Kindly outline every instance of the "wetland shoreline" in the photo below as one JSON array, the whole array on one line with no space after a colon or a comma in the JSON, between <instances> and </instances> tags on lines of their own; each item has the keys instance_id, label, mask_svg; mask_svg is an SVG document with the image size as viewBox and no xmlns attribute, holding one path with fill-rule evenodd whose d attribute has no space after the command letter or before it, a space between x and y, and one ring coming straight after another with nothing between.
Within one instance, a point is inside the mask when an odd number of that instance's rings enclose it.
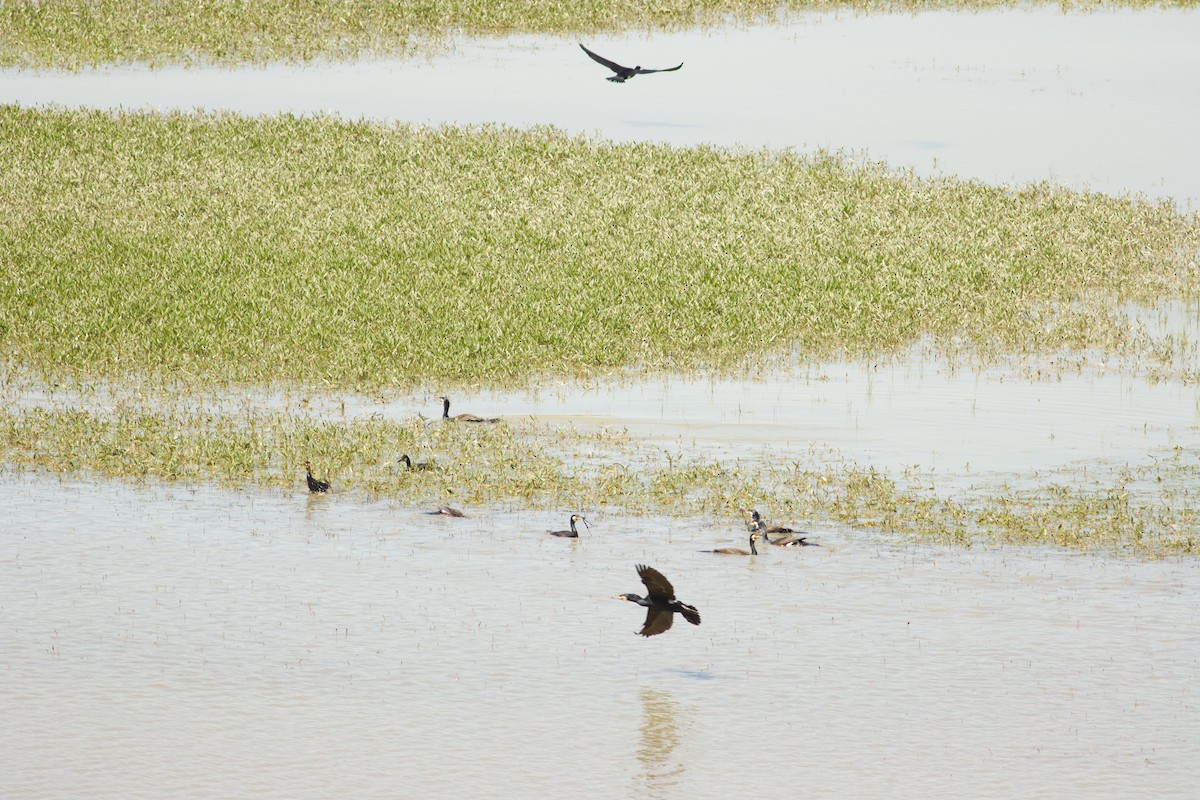
<instances>
[{"instance_id":1,"label":"wetland shoreline","mask_svg":"<svg viewBox=\"0 0 1200 800\"><path fill-rule=\"evenodd\" d=\"M137 395L105 413L83 400L4 412L4 453L10 468L134 478L286 486L304 459L333 470L343 487L419 501L449 496L476 503L701 511L722 519L749 505L770 504L780 515L960 542L1002 540L1161 554L1193 551L1195 478L1186 467L1188 450L1081 482L1033 478L1026 490L991 485L969 498L931 493L932 476L885 473L853 463L796 462L790 472L754 459L641 457L631 437L537 430L452 433L422 421L317 419L257 411L210 413L194 407L214 386L236 398L249 385L388 395L418 387L521 387L538 375L568 382L624 374L750 371L788 349L814 364L839 355L857 359L904 351L918 341L974 359L1039 363L1049 356L1109 361L1164 380L1189 381L1196 344L1174 330L1136 324L1129 305L1185 301L1194 291L1200 221L1165 201L1108 197L1044 185L1004 188L851 164L835 156L612 144L544 129L431 128L314 118L1 109L0 114L0 203L11 211L0 241L9 263L0 283L0 334L10 360L9 391L21 397L21 384L143 386L153 401ZM399 482L391 460L422 448L445 452L446 473ZM578 461L561 455L572 444L592 454Z\"/></svg>"}]
</instances>

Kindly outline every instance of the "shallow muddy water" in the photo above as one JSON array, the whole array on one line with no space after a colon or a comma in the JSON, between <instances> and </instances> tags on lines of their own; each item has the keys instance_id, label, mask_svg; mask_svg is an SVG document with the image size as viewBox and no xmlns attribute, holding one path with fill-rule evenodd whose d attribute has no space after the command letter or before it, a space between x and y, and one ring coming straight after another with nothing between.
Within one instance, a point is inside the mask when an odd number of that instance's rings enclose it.
<instances>
[{"instance_id":1,"label":"shallow muddy water","mask_svg":"<svg viewBox=\"0 0 1200 800\"><path fill-rule=\"evenodd\" d=\"M619 432L669 455L724 460L761 458L781 465L849 462L897 477L908 468L936 476L936 488L943 493L983 483L1023 482L1030 474L1147 464L1179 444L1194 444L1200 421L1200 389L1171 382L1156 383L1114 371L1091 369L1053 373L1041 380L1022 379L1005 369L949 368L917 353L867 364L834 363L736 378L672 376L586 386L570 383L517 392L484 391L455 394L451 411L500 416L516 426L531 421L542 427ZM433 391L383 400L354 397L277 396L259 401L270 407L328 418L384 417L404 421L419 413L435 420L442 408Z\"/></svg>"},{"instance_id":2,"label":"shallow muddy water","mask_svg":"<svg viewBox=\"0 0 1200 800\"><path fill-rule=\"evenodd\" d=\"M541 532L564 523L568 508L547 514L475 509L470 519L448 520L348 494L317 497L28 478L6 479L0 505L6 524L0 543L0 747L5 797L504 797L959 796L1193 797L1200 775L1200 561L1142 562L1052 551L944 549L826 531L822 547L736 559L696 552L740 539L739 525L597 515L584 539L556 540ZM642 610L610 596L640 589L633 567L638 561L658 566L703 614L700 628L682 623L652 640L638 638Z\"/></svg>"},{"instance_id":3,"label":"shallow muddy water","mask_svg":"<svg viewBox=\"0 0 1200 800\"><path fill-rule=\"evenodd\" d=\"M1200 160L1194 157L1194 133L1200 126L1200 14L1195 10L1114 10L1066 14L1049 6L1037 9L903 15L796 14L785 24L588 39L587 46L619 62L663 67L685 62L681 72L640 77L622 86L605 82L606 69L586 58L573 41L549 36L460 41L451 54L425 60L364 62L296 67L105 69L74 74L0 70L0 102L114 108L225 109L247 114L332 112L346 116L424 123L505 123L520 126L547 124L615 140L856 151L899 166L996 182L1045 180L1111 193L1138 192L1192 202L1200 198Z\"/></svg>"}]
</instances>

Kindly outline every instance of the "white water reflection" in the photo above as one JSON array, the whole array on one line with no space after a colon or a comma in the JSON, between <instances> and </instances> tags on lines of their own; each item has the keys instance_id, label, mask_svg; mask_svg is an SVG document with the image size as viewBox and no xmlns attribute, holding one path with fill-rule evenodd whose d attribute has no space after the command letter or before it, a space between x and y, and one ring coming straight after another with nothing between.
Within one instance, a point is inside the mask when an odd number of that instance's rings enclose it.
<instances>
[{"instance_id":1,"label":"white water reflection","mask_svg":"<svg viewBox=\"0 0 1200 800\"><path fill-rule=\"evenodd\" d=\"M795 15L788 24L588 39L588 46L624 64L686 65L677 73L639 77L622 86L605 82L606 70L588 59L571 39L523 37L461 42L453 54L424 60L234 69L108 69L77 74L0 70L0 102L168 109L226 109L246 114L332 112L347 116L427 123L506 123L521 126L547 124L621 141L650 140L682 144L847 149L927 173L942 172L996 183L1046 180L1111 193L1136 192L1194 202L1200 195L1200 159L1195 157L1195 132L1200 126L1200 14L1195 10L1106 10L1079 14L1044 7L1032 9L858 16L851 14Z\"/></svg>"},{"instance_id":2,"label":"white water reflection","mask_svg":"<svg viewBox=\"0 0 1200 800\"><path fill-rule=\"evenodd\" d=\"M450 521L347 494L327 497L86 483L32 477L6 481L0 500L5 529L0 541L0 734L5 798L88 797L628 797L639 787L650 796L687 798L808 795L836 797L1192 797L1200 776L1199 560L1142 562L1050 551L897 545L856 534L827 534L824 548L732 560L695 552L730 537L741 525L593 514L590 534L571 543L541 534L562 514L476 510L473 519ZM609 598L639 588L634 562L657 565L704 615L701 627L681 626L651 641L636 637L642 610Z\"/></svg>"}]
</instances>

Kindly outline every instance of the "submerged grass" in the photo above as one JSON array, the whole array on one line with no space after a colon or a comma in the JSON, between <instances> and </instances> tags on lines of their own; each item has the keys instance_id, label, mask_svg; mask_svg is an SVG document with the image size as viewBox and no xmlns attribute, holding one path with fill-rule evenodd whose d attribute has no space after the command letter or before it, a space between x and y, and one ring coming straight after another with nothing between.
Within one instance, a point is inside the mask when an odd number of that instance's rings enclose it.
<instances>
[{"instance_id":1,"label":"submerged grass","mask_svg":"<svg viewBox=\"0 0 1200 800\"><path fill-rule=\"evenodd\" d=\"M798 464L787 470L751 459L727 463L642 452L626 438L543 428L431 423L421 419L399 422L375 418L333 423L286 413L243 412L235 415L153 410L132 405L101 413L71 409L37 408L0 412L0 457L11 469L99 475L105 477L254 485L304 493L302 462L312 459L317 475L331 479L335 492L358 491L415 504L446 502L491 506L504 505L711 517L737 531L744 507L759 507L778 517L963 544L979 541L1132 551L1149 557L1200 551L1200 473L1195 452L1177 448L1152 465L1124 469L1108 482L1045 482L1028 489L977 492L967 499L938 498L928 476L892 477L851 464ZM395 464L399 453L435 454L433 470L409 473ZM570 461L553 454L564 447L577 454Z\"/></svg>"},{"instance_id":2,"label":"submerged grass","mask_svg":"<svg viewBox=\"0 0 1200 800\"><path fill-rule=\"evenodd\" d=\"M523 383L535 375L590 376L625 370L731 369L749 357L791 350L813 357L903 349L921 338L982 353L1043 354L1090 350L1121 354L1153 349L1125 318L1123 304L1183 296L1195 290L1200 221L1167 203L1080 193L1041 184L1012 190L948 178L922 179L826 154L812 156L602 143L549 130L429 129L336 120L0 108L0 205L6 216L0 231L0 340L13 367L73 378L146 376L187 385L234 382L376 389L395 386Z\"/></svg>"},{"instance_id":3,"label":"submerged grass","mask_svg":"<svg viewBox=\"0 0 1200 800\"><path fill-rule=\"evenodd\" d=\"M199 3L182 0L131 2L127 0L5 0L0 3L0 64L62 67L135 61L153 63L202 61L289 60L300 61L321 57L348 58L370 53L404 53L447 34L566 33L676 28L720 21L771 18L787 12L849 9L866 12L909 12L934 9L973 9L1030 5L1020 0L783 0L658 0L652 3L625 0L424 0L415 3L386 0L209 0ZM1106 7L1191 7L1195 0L1124 0L1120 2L1065 1L1054 4L1067 10Z\"/></svg>"}]
</instances>

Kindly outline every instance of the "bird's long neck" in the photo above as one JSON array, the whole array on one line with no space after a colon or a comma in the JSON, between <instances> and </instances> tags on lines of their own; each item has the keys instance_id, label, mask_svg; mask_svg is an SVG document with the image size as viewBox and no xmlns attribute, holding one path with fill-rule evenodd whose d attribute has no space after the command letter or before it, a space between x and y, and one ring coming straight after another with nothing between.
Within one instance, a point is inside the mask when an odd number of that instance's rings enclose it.
<instances>
[{"instance_id":1,"label":"bird's long neck","mask_svg":"<svg viewBox=\"0 0 1200 800\"><path fill-rule=\"evenodd\" d=\"M751 535L749 542L750 549L752 554L757 555L756 545L756 541L757 537Z\"/></svg>"},{"instance_id":2,"label":"bird's long neck","mask_svg":"<svg viewBox=\"0 0 1200 800\"><path fill-rule=\"evenodd\" d=\"M576 521L573 517L570 520L570 528L572 535L577 536Z\"/></svg>"},{"instance_id":3,"label":"bird's long neck","mask_svg":"<svg viewBox=\"0 0 1200 800\"><path fill-rule=\"evenodd\" d=\"M448 398L443 398L443 419L449 418L449 414L450 402Z\"/></svg>"}]
</instances>

